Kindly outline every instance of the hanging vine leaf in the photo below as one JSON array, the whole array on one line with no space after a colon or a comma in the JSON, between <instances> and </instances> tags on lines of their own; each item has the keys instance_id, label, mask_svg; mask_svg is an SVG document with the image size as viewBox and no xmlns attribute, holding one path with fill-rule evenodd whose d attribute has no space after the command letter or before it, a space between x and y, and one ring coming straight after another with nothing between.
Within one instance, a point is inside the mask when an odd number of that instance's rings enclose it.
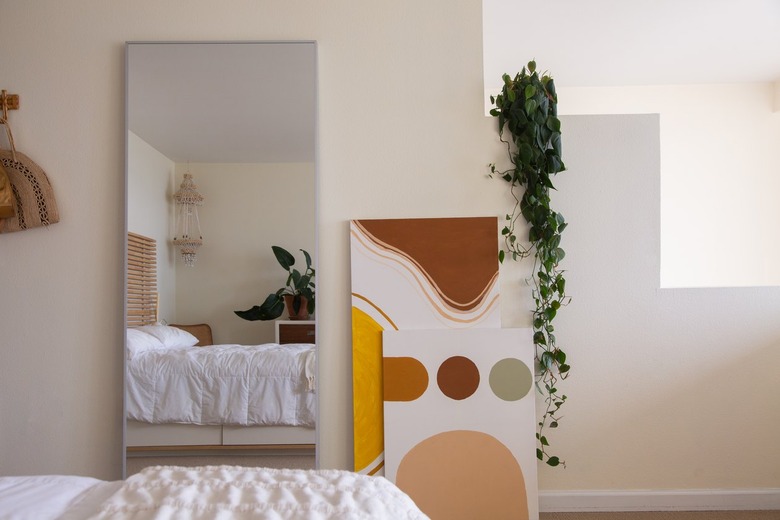
<instances>
[{"instance_id":1,"label":"hanging vine leaf","mask_svg":"<svg viewBox=\"0 0 780 520\"><path fill-rule=\"evenodd\" d=\"M551 209L549 191L555 189L551 177L565 169L561 152L561 122L557 115L557 96L553 80L548 74L537 74L535 61L531 61L513 78L506 74L502 76L504 84L501 94L491 98L494 107L489 113L498 119L499 139L506 144L511 168L501 171L492 163L489 172L508 183L515 203L512 213L506 215L506 223L502 231L503 247L499 253L499 262L508 257L518 261L534 253L535 261L532 278L534 288L532 294L536 307L533 313L533 336L537 364L536 387L544 397L545 405L536 436L538 441L537 458L552 466L565 465L565 461L548 453L549 441L545 433L546 428L557 428L560 420L559 412L567 397L558 393L558 381L566 378L570 370L565 353L557 344L552 323L561 307L568 303L569 299L565 292L565 279L559 265L566 253L560 246L562 231L568 226L563 216ZM517 221L522 217L530 226L527 242L518 238L516 232Z\"/></svg>"}]
</instances>

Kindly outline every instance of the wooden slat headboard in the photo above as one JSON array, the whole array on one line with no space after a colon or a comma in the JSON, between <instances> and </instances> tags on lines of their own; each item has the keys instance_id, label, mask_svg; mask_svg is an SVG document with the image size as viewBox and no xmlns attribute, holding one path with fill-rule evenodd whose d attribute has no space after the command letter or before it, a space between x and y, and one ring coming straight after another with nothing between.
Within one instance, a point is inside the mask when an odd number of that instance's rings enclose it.
<instances>
[{"instance_id":1,"label":"wooden slat headboard","mask_svg":"<svg viewBox=\"0 0 780 520\"><path fill-rule=\"evenodd\" d=\"M157 274L157 255L156 240L128 231L127 256L127 326L130 327L153 324L157 321L158 307Z\"/></svg>"}]
</instances>

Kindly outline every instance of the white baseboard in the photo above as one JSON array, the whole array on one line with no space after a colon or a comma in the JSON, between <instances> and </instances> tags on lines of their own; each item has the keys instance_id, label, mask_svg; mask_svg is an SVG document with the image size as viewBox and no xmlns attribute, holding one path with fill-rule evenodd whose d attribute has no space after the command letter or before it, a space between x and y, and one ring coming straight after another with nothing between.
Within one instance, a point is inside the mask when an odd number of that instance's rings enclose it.
<instances>
[{"instance_id":1,"label":"white baseboard","mask_svg":"<svg viewBox=\"0 0 780 520\"><path fill-rule=\"evenodd\" d=\"M735 510L780 510L780 488L769 489L733 489L637 491L608 490L592 491L556 491L540 492L539 497L540 512L632 511L690 511Z\"/></svg>"}]
</instances>

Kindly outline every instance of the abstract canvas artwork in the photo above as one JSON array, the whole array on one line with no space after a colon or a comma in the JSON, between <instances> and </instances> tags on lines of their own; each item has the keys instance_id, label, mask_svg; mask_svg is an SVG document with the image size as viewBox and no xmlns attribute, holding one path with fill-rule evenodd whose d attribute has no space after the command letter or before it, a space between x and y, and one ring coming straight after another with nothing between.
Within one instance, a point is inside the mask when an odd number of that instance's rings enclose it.
<instances>
[{"instance_id":1,"label":"abstract canvas artwork","mask_svg":"<svg viewBox=\"0 0 780 520\"><path fill-rule=\"evenodd\" d=\"M384 415L385 476L407 493L423 511L433 519L452 519L495 518L525 520L538 520L538 510L535 444L535 406L532 373L534 350L531 329L472 329L468 330L419 330L387 331L383 333Z\"/></svg>"},{"instance_id":2,"label":"abstract canvas artwork","mask_svg":"<svg viewBox=\"0 0 780 520\"><path fill-rule=\"evenodd\" d=\"M381 474L384 463L382 357L382 332L390 330L500 328L498 272L498 222L496 217L468 217L458 218L353 220L350 225L351 247L353 364L354 471L367 474Z\"/></svg>"}]
</instances>

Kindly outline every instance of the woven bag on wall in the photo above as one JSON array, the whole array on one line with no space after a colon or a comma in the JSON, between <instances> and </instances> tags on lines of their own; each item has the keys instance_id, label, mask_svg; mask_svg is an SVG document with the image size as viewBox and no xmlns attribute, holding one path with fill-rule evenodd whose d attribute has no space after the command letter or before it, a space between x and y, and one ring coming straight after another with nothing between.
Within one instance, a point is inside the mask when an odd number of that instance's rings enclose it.
<instances>
[{"instance_id":1,"label":"woven bag on wall","mask_svg":"<svg viewBox=\"0 0 780 520\"><path fill-rule=\"evenodd\" d=\"M0 166L6 175L11 186L0 186L7 195L10 187L10 202L6 194L4 198L12 207L10 211L6 209L4 214L13 214L7 218L0 218L0 233L14 232L59 222L59 215L53 189L46 174L34 161L24 154L15 150L13 139L7 119L1 118L0 123L5 125L11 150L0 150Z\"/></svg>"},{"instance_id":2,"label":"woven bag on wall","mask_svg":"<svg viewBox=\"0 0 780 520\"><path fill-rule=\"evenodd\" d=\"M0 219L3 219L13 217L15 214L13 199L12 189L9 178L1 164L0 167Z\"/></svg>"}]
</instances>

